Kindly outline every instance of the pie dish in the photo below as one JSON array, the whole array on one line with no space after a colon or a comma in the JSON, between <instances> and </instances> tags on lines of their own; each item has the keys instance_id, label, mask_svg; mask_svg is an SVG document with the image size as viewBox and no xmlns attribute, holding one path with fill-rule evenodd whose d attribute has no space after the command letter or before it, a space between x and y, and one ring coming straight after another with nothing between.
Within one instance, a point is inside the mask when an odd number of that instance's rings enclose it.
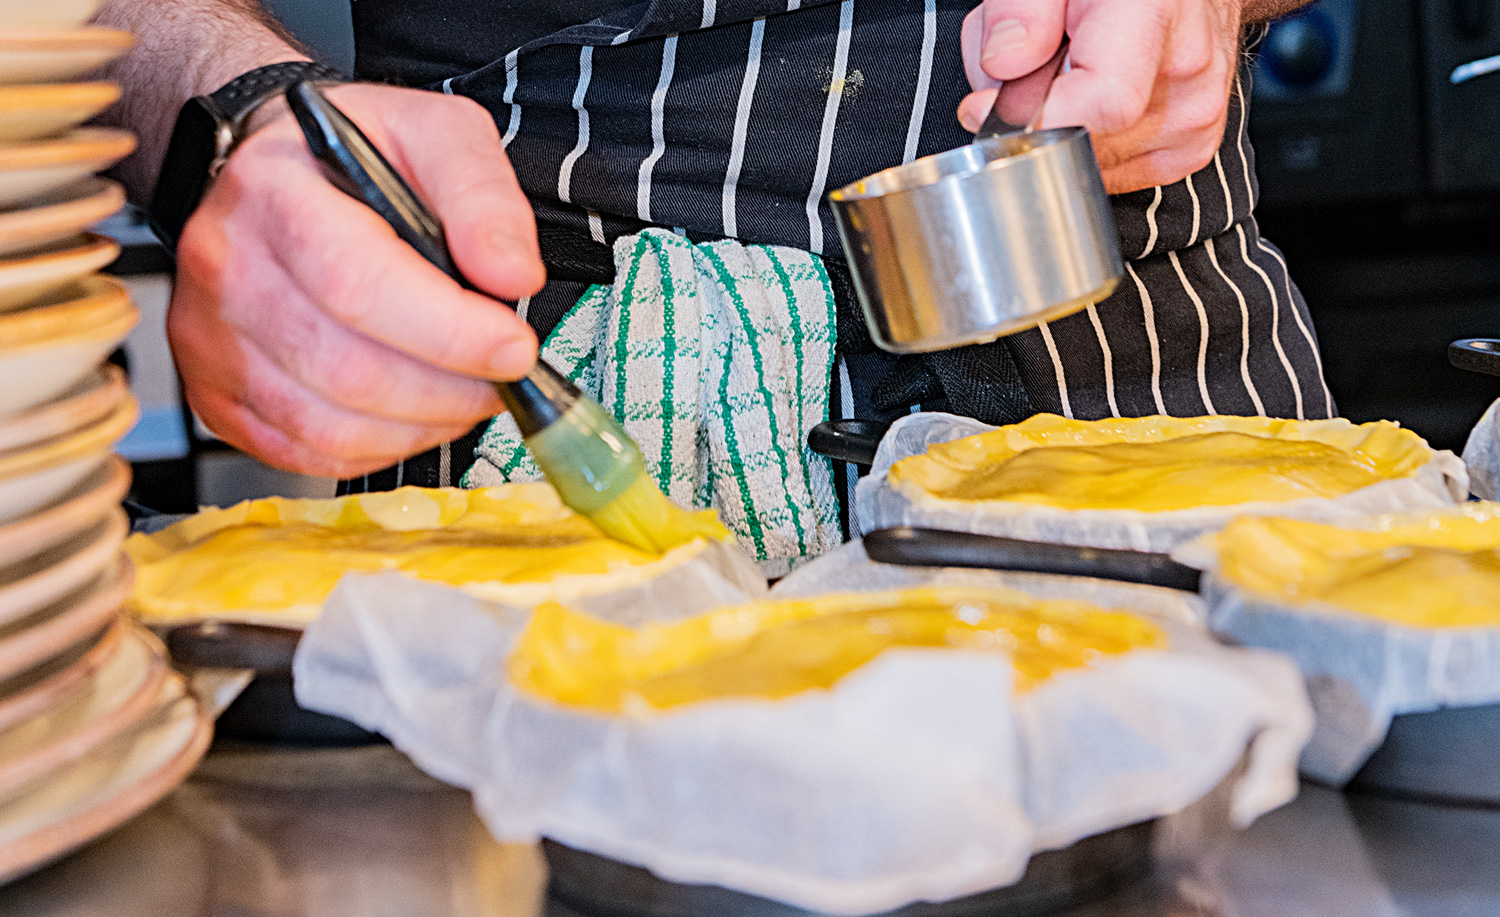
<instances>
[{"instance_id":1,"label":"pie dish","mask_svg":"<svg viewBox=\"0 0 1500 917\"><path fill-rule=\"evenodd\" d=\"M1174 553L1183 561L1207 570L1203 591L1210 627L1236 643L1280 651L1298 662L1317 711L1317 728L1301 762L1305 774L1339 786L1353 778L1382 744L1394 717L1421 717L1448 708L1474 708L1474 729L1430 727L1418 758L1427 758L1432 788L1447 784L1451 798L1494 800L1492 754L1473 737L1485 735L1500 699L1500 516L1500 504L1468 503L1432 511L1388 514L1330 524L1274 517L1237 519L1222 531L1183 546ZM1386 755L1386 771L1371 784L1408 785L1418 783L1409 737L1405 752ZM1405 766L1391 763L1406 756Z\"/></svg>"},{"instance_id":2,"label":"pie dish","mask_svg":"<svg viewBox=\"0 0 1500 917\"><path fill-rule=\"evenodd\" d=\"M15 143L0 148L0 207L13 207L25 204L109 167L135 150L135 139L129 132L107 128L80 128L56 138ZM0 38L0 71L4 63L4 41Z\"/></svg>"},{"instance_id":3,"label":"pie dish","mask_svg":"<svg viewBox=\"0 0 1500 917\"><path fill-rule=\"evenodd\" d=\"M115 83L98 81L79 83L0 86L0 142L6 143L31 140L52 136L77 126L111 105L119 98L120 90Z\"/></svg>"},{"instance_id":4,"label":"pie dish","mask_svg":"<svg viewBox=\"0 0 1500 917\"><path fill-rule=\"evenodd\" d=\"M66 187L35 201L26 209L0 212L0 256L8 256L18 252L39 248L75 235L119 210L126 203L123 188L117 183L101 178L90 178L76 185Z\"/></svg>"},{"instance_id":5,"label":"pie dish","mask_svg":"<svg viewBox=\"0 0 1500 917\"><path fill-rule=\"evenodd\" d=\"M109 62L127 51L134 43L134 37L127 31L97 27L74 28L17 29L0 32L0 84L61 82L77 78Z\"/></svg>"},{"instance_id":6,"label":"pie dish","mask_svg":"<svg viewBox=\"0 0 1500 917\"><path fill-rule=\"evenodd\" d=\"M107 416L74 431L21 449L0 453L0 524L8 523L37 511L63 498L109 462L113 447L133 425L139 413L135 399L127 393Z\"/></svg>"},{"instance_id":7,"label":"pie dish","mask_svg":"<svg viewBox=\"0 0 1500 917\"><path fill-rule=\"evenodd\" d=\"M1340 421L1301 421L1225 416L1178 418L1159 416L1089 422L1040 414L1021 423L947 443L934 444L926 453L895 462L890 471L893 484L946 500L966 502L1006 501L1077 510L1100 509L1157 512L1202 507L1340 496L1385 480L1408 476L1432 457L1422 438L1387 421L1356 426Z\"/></svg>"},{"instance_id":8,"label":"pie dish","mask_svg":"<svg viewBox=\"0 0 1500 917\"><path fill-rule=\"evenodd\" d=\"M550 701L607 714L669 709L696 702L729 698L783 699L807 691L824 690L888 650L900 648L950 649L1009 653L1016 670L1016 691L1028 691L1061 671L1079 668L1134 650L1166 648L1163 629L1140 617L1079 601L1042 600L1012 590L948 587L861 593L837 593L728 607L680 621L627 628L549 602L537 608L509 661L509 677L517 686Z\"/></svg>"},{"instance_id":9,"label":"pie dish","mask_svg":"<svg viewBox=\"0 0 1500 917\"><path fill-rule=\"evenodd\" d=\"M7 29L53 27L72 27L83 23L102 5L101 0L6 0L6 5L0 15L0 29Z\"/></svg>"},{"instance_id":10,"label":"pie dish","mask_svg":"<svg viewBox=\"0 0 1500 917\"><path fill-rule=\"evenodd\" d=\"M0 415L21 411L57 398L90 375L139 321L139 314L123 284L112 278L95 275L73 283L48 295L43 301L21 311L0 314Z\"/></svg>"},{"instance_id":11,"label":"pie dish","mask_svg":"<svg viewBox=\"0 0 1500 917\"><path fill-rule=\"evenodd\" d=\"M1469 503L1452 512L1412 518L1390 518L1366 527L1347 527L1272 517L1248 517L1236 520L1214 538L1218 574L1224 582L1258 598L1322 613L1363 616L1402 626L1421 628L1500 627L1500 503Z\"/></svg>"},{"instance_id":12,"label":"pie dish","mask_svg":"<svg viewBox=\"0 0 1500 917\"><path fill-rule=\"evenodd\" d=\"M1451 506L1467 495L1468 475L1457 455L1429 447L1419 436L1390 422L1355 424L1343 419L1306 421L1234 416L1113 418L1088 422L1041 414L1018 424L996 428L966 418L930 413L901 417L882 438L872 470L858 485L858 515L864 531L903 525L979 533L1035 541L1163 553L1246 514L1271 514L1337 521L1388 512L1434 510Z\"/></svg>"},{"instance_id":13,"label":"pie dish","mask_svg":"<svg viewBox=\"0 0 1500 917\"><path fill-rule=\"evenodd\" d=\"M703 554L706 542L693 542L658 557L612 539L562 505L551 485L536 483L472 490L405 487L393 491L319 500L267 499L248 501L226 509L206 509L153 535L134 534L125 545L138 570L130 607L148 623L161 624L207 618L299 627L316 617L325 599L343 575L354 572L400 571L418 579L458 586L474 594L527 604L578 594L610 591L640 584Z\"/></svg>"},{"instance_id":14,"label":"pie dish","mask_svg":"<svg viewBox=\"0 0 1500 917\"><path fill-rule=\"evenodd\" d=\"M0 258L0 313L12 311L36 302L52 291L107 266L119 256L121 246L113 240L96 234L86 234L25 253Z\"/></svg>"},{"instance_id":15,"label":"pie dish","mask_svg":"<svg viewBox=\"0 0 1500 917\"><path fill-rule=\"evenodd\" d=\"M348 577L301 639L294 671L298 702L383 733L429 773L469 789L489 830L504 842L533 842L540 837L646 869L672 882L716 885L820 913L883 913L915 901L947 901L1016 882L1034 853L1183 809L1226 781L1235 823L1242 825L1295 794L1295 761L1312 723L1297 669L1279 656L1217 645L1194 622L1180 594L1171 595L1172 616L1150 614L1131 599L1147 588L1109 589L1075 577L1046 599L1012 579L984 571L893 568L906 584L886 589L890 570L869 562L856 542L804 566L780 583L771 598L685 615L666 601L648 610L652 620L630 623L571 599L530 609L488 603L431 583L406 584L390 574ZM438 703L444 716L421 716Z\"/></svg>"}]
</instances>

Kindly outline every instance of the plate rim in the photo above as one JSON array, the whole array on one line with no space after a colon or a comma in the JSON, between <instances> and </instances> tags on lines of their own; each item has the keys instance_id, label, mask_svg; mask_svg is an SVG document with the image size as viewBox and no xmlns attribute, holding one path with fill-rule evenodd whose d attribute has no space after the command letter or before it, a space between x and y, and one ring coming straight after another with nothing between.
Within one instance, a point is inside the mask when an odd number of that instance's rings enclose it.
<instances>
[{"instance_id":1,"label":"plate rim","mask_svg":"<svg viewBox=\"0 0 1500 917\"><path fill-rule=\"evenodd\" d=\"M8 882L57 860L121 826L159 801L184 781L206 753L213 731L212 721L205 713L200 702L188 692L160 708L168 718L179 705L191 704L194 727L178 749L158 768L110 796L78 812L0 845L0 883Z\"/></svg>"},{"instance_id":2,"label":"plate rim","mask_svg":"<svg viewBox=\"0 0 1500 917\"><path fill-rule=\"evenodd\" d=\"M0 563L11 563L40 553L86 530L89 525L101 519L110 506L120 503L128 492L131 479L131 467L122 457L111 453L100 468L84 479L84 486L91 477L100 476L99 483L88 490L76 489L62 498L17 519L0 524ZM15 545L23 545L22 553L10 554ZM57 534L60 526L63 534Z\"/></svg>"},{"instance_id":3,"label":"plate rim","mask_svg":"<svg viewBox=\"0 0 1500 917\"><path fill-rule=\"evenodd\" d=\"M9 28L0 31L0 52L73 51L114 49L125 50L134 46L136 40L133 32L109 27L84 25L76 28L59 27Z\"/></svg>"},{"instance_id":4,"label":"plate rim","mask_svg":"<svg viewBox=\"0 0 1500 917\"><path fill-rule=\"evenodd\" d=\"M7 312L22 310L33 303L43 300L48 294L103 268L118 258L122 248L114 239L93 232L83 231L78 234L76 245L67 237L42 246L41 250L0 257L0 311Z\"/></svg>"},{"instance_id":5,"label":"plate rim","mask_svg":"<svg viewBox=\"0 0 1500 917\"><path fill-rule=\"evenodd\" d=\"M145 718L155 706L170 670L167 661L152 644L129 631L125 639L116 645L116 653L92 674L90 678L98 678L109 664L126 652L130 642L141 649L144 669L140 682L123 698L114 698L115 705L77 728L51 738L23 757L0 763L0 796L7 796L91 753ZM80 691L89 679L85 679L56 700L67 704L72 692Z\"/></svg>"},{"instance_id":6,"label":"plate rim","mask_svg":"<svg viewBox=\"0 0 1500 917\"><path fill-rule=\"evenodd\" d=\"M108 455L113 444L125 435L138 419L139 409L135 398L127 391L114 410L97 421L78 429L10 453L0 453L0 482L12 483L18 479L62 465L74 460L86 458L98 451Z\"/></svg>"},{"instance_id":7,"label":"plate rim","mask_svg":"<svg viewBox=\"0 0 1500 917\"><path fill-rule=\"evenodd\" d=\"M139 320L139 312L123 283L111 277L95 274L76 280L78 295L60 301L35 305L19 310L0 314L0 361L39 349L49 349L96 338L105 338L122 330L127 331Z\"/></svg>"},{"instance_id":8,"label":"plate rim","mask_svg":"<svg viewBox=\"0 0 1500 917\"><path fill-rule=\"evenodd\" d=\"M58 580L65 582L72 578L77 570L94 570L96 576L105 573L108 561L113 558L119 564L118 556L129 527L127 514L121 509L112 513L94 530L95 534L85 540L88 530L81 536L77 549L32 573L22 576L0 588L0 629L22 621L88 586L91 582L86 578L61 593L36 604L31 594L40 588L44 596ZM21 599L13 608L4 601L20 595ZM18 635L4 642L11 644L23 635ZM26 630L25 635L34 633L37 627ZM26 609L17 613L16 607Z\"/></svg>"},{"instance_id":9,"label":"plate rim","mask_svg":"<svg viewBox=\"0 0 1500 917\"><path fill-rule=\"evenodd\" d=\"M129 387L123 370L115 364L107 363L88 374L77 384L54 399L7 415L0 415L0 454L20 449L72 432L107 417ZM59 431L46 432L57 426L57 418L80 415L85 419ZM45 432L38 435L37 428Z\"/></svg>"},{"instance_id":10,"label":"plate rim","mask_svg":"<svg viewBox=\"0 0 1500 917\"><path fill-rule=\"evenodd\" d=\"M0 146L0 176L84 165L105 161L116 161L134 150L137 142L134 134L123 129L102 127L78 127L54 138L25 141Z\"/></svg>"},{"instance_id":11,"label":"plate rim","mask_svg":"<svg viewBox=\"0 0 1500 917\"><path fill-rule=\"evenodd\" d=\"M123 557L116 560L112 570L101 570L95 580L61 598L59 602L75 600L46 619L0 642L0 671L7 678L22 674L29 669L46 661L75 643L110 626L111 619L124 617L122 610L134 580L134 570L128 559Z\"/></svg>"},{"instance_id":12,"label":"plate rim","mask_svg":"<svg viewBox=\"0 0 1500 917\"><path fill-rule=\"evenodd\" d=\"M24 208L0 213L0 251L22 252L32 245L41 245L64 239L76 231L80 232L123 207L125 200L124 188L117 182L95 175L55 192L56 199Z\"/></svg>"},{"instance_id":13,"label":"plate rim","mask_svg":"<svg viewBox=\"0 0 1500 917\"><path fill-rule=\"evenodd\" d=\"M121 641L130 626L127 620L122 616L98 636L97 641L69 665L5 697L0 699L0 730L6 729L44 709L48 698L58 693L66 692L73 684L90 675L114 652L114 645ZM14 678L27 674L28 668L9 677ZM37 665L46 664L44 660Z\"/></svg>"}]
</instances>

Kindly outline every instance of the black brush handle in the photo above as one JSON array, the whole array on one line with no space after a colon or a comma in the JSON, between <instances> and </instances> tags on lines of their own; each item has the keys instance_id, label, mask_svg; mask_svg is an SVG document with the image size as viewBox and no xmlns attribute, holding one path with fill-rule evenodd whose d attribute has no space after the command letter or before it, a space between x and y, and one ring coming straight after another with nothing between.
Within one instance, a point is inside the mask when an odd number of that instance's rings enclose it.
<instances>
[{"instance_id":1,"label":"black brush handle","mask_svg":"<svg viewBox=\"0 0 1500 917\"><path fill-rule=\"evenodd\" d=\"M403 240L462 287L479 293L453 262L440 221L361 130L311 82L298 82L287 89L286 98L312 153L333 185L378 213ZM578 388L541 360L527 377L512 383L496 383L496 388L518 424L522 437L529 437L557 420L583 396Z\"/></svg>"},{"instance_id":2,"label":"black brush handle","mask_svg":"<svg viewBox=\"0 0 1500 917\"><path fill-rule=\"evenodd\" d=\"M400 237L414 248L427 260L468 290L476 289L461 273L451 258L441 223L362 131L311 82L299 82L288 88L286 98L314 157L320 163L328 180L342 191L376 211Z\"/></svg>"},{"instance_id":3,"label":"black brush handle","mask_svg":"<svg viewBox=\"0 0 1500 917\"><path fill-rule=\"evenodd\" d=\"M865 420L841 420L819 423L810 430L808 436L808 446L813 452L835 460L869 467L873 464L879 444L890 427L888 423Z\"/></svg>"},{"instance_id":4,"label":"black brush handle","mask_svg":"<svg viewBox=\"0 0 1500 917\"><path fill-rule=\"evenodd\" d=\"M1491 375L1500 376L1500 339L1473 338L1456 341L1450 344L1448 353L1450 362L1455 367L1469 371Z\"/></svg>"},{"instance_id":5,"label":"black brush handle","mask_svg":"<svg viewBox=\"0 0 1500 917\"><path fill-rule=\"evenodd\" d=\"M1202 573L1163 554L1035 542L980 534L903 526L876 530L864 536L863 542L867 555L874 561L896 565L977 568L1091 577L1197 592Z\"/></svg>"}]
</instances>

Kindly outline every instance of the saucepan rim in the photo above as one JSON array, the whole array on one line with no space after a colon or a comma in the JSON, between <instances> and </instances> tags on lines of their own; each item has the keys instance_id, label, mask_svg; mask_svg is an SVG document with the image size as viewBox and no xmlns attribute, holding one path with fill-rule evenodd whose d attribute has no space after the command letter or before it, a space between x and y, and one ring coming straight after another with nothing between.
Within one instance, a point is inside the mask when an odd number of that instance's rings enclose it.
<instances>
[{"instance_id":1,"label":"saucepan rim","mask_svg":"<svg viewBox=\"0 0 1500 917\"><path fill-rule=\"evenodd\" d=\"M917 193L1000 169L1012 168L1039 158L1082 137L1087 139L1088 131L1079 125L990 138L882 170L830 192L829 201L839 204ZM930 177L934 164L942 170L946 159L959 165L936 178ZM964 164L972 161L971 153L976 147L984 153L985 161L977 166ZM1024 146L1017 152L1004 152L1017 145L1018 141L1024 141Z\"/></svg>"}]
</instances>

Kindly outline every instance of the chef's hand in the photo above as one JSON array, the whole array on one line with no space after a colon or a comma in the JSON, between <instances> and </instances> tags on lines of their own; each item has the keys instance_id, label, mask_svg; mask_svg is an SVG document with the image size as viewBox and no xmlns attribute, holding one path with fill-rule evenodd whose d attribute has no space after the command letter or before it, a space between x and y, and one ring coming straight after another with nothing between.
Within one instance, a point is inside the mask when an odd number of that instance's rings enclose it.
<instances>
[{"instance_id":1,"label":"chef's hand","mask_svg":"<svg viewBox=\"0 0 1500 917\"><path fill-rule=\"evenodd\" d=\"M994 100L997 83L1033 72L1053 55L1066 32L1070 39L1071 71L1058 77L1043 112L1042 127L1082 124L1090 130L1107 191L1120 193L1178 181L1210 162L1223 136L1232 80L1238 64L1242 0L987 0L968 15L962 30L963 56L969 81L976 90L961 102L958 118L969 131L977 130Z\"/></svg>"},{"instance_id":2,"label":"chef's hand","mask_svg":"<svg viewBox=\"0 0 1500 917\"><path fill-rule=\"evenodd\" d=\"M503 407L488 380L517 380L533 366L538 345L531 329L498 299L513 300L536 293L544 282L533 215L510 168L491 116L469 99L367 84L333 88L329 95L366 133L443 222L456 264L471 281L496 299L464 290L401 241L376 213L334 188L322 175L285 103L237 149L187 225L180 240L177 282L168 314L168 333L189 403L211 430L231 444L283 469L337 478L367 473L461 435Z\"/></svg>"}]
</instances>

